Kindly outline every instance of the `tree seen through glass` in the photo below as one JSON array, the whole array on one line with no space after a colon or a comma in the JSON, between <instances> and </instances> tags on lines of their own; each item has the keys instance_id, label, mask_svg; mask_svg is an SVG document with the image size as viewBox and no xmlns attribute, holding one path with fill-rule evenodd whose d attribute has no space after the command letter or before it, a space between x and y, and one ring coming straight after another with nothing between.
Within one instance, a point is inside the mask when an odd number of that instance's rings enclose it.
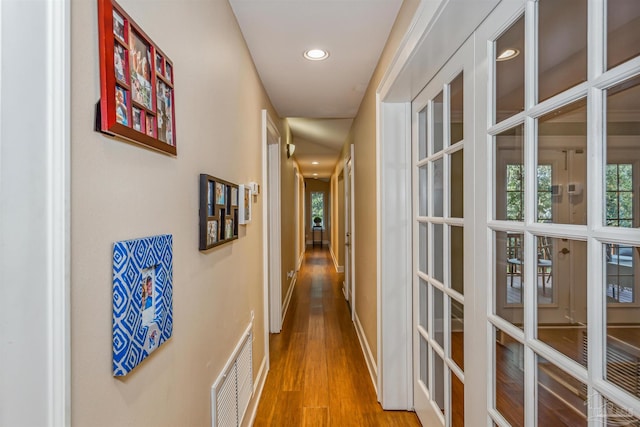
<instances>
[{"instance_id":1,"label":"tree seen through glass","mask_svg":"<svg viewBox=\"0 0 640 427\"><path fill-rule=\"evenodd\" d=\"M507 198L506 209L506 219L513 221L524 221L524 166L520 164L507 164L506 175L507 180L506 185ZM538 165L537 170L537 191L538 195L537 206L537 222L552 222L552 169L551 165Z\"/></svg>"},{"instance_id":2,"label":"tree seen through glass","mask_svg":"<svg viewBox=\"0 0 640 427\"><path fill-rule=\"evenodd\" d=\"M324 193L320 192L311 192L311 214L312 226L317 225L324 226ZM315 218L320 218L320 223L316 224Z\"/></svg>"}]
</instances>

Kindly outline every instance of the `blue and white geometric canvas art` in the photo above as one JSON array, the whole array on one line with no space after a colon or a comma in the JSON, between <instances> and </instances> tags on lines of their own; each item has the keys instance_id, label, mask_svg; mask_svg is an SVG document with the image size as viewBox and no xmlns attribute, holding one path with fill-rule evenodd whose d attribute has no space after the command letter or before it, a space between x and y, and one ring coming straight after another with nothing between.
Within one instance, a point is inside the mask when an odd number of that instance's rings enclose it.
<instances>
[{"instance_id":1,"label":"blue and white geometric canvas art","mask_svg":"<svg viewBox=\"0 0 640 427\"><path fill-rule=\"evenodd\" d=\"M162 344L171 337L173 324L172 311L172 235L167 234L139 239L115 242L113 252L113 376L125 376Z\"/></svg>"}]
</instances>

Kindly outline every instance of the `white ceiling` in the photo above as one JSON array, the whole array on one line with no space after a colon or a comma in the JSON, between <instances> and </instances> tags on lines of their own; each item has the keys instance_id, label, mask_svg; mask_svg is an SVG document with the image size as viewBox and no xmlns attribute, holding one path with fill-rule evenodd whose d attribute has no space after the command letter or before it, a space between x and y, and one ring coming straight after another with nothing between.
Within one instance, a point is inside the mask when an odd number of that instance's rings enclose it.
<instances>
[{"instance_id":1,"label":"white ceiling","mask_svg":"<svg viewBox=\"0 0 640 427\"><path fill-rule=\"evenodd\" d=\"M233 9L265 89L280 117L294 119L290 121L296 147L295 157L306 177L311 177L314 171L309 168L313 156L329 156L330 151L334 153L332 164L326 167L332 170L343 143L351 122L338 120L321 120L311 130L309 119L352 119L356 114L402 2L402 0L229 0ZM303 58L303 53L310 48L323 48L331 53L326 61L309 61Z\"/></svg>"}]
</instances>

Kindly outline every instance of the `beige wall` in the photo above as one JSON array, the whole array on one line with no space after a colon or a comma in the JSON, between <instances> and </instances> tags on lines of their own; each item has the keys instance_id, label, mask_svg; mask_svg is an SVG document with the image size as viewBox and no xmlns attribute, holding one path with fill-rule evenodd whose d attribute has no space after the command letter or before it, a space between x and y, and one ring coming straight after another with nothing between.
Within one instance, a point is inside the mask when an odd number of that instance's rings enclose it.
<instances>
[{"instance_id":1,"label":"beige wall","mask_svg":"<svg viewBox=\"0 0 640 427\"><path fill-rule=\"evenodd\" d=\"M370 82L350 132L349 137L343 148L340 159L348 153L350 143L355 145L355 152L353 165L355 206L354 212L355 232L354 248L355 252L355 294L356 314L363 328L365 336L374 358L377 358L377 291L376 284L377 256L376 252L377 242L377 224L376 211L377 199L376 176L376 91L408 27L419 4L419 0L405 0L401 8L379 62ZM339 165L333 175L339 174Z\"/></svg>"},{"instance_id":2,"label":"beige wall","mask_svg":"<svg viewBox=\"0 0 640 427\"><path fill-rule=\"evenodd\" d=\"M331 190L330 183L328 182L317 179L305 179L305 222L305 232L306 240L309 244L313 239L312 231L311 202L311 192L322 192L326 195L324 196L325 204L324 211L325 213L323 237L323 241L329 241L331 237L331 229L332 227L330 215L331 209Z\"/></svg>"},{"instance_id":3,"label":"beige wall","mask_svg":"<svg viewBox=\"0 0 640 427\"><path fill-rule=\"evenodd\" d=\"M340 267L344 267L345 222L344 175L341 173L332 175L331 180L331 195L332 204L331 215L333 227L332 226L331 240L330 244L335 258L334 262Z\"/></svg>"},{"instance_id":4,"label":"beige wall","mask_svg":"<svg viewBox=\"0 0 640 427\"><path fill-rule=\"evenodd\" d=\"M206 252L198 252L198 174L208 173L236 183L261 182L261 109L268 108L272 117L277 119L260 82L228 1L163 0L159 2L120 0L122 6L174 62L178 157L174 158L93 132L94 106L100 95L96 1L73 0L71 5L72 71L71 112L72 116L71 313L72 349L71 360L72 420L74 426L210 426L210 389L254 313L254 376L265 356L264 342L262 264L262 196L253 204L253 223L240 227L240 239ZM173 337L126 377L117 379L111 376L112 324L112 244L119 240L155 235L168 232L174 236Z\"/></svg>"}]
</instances>

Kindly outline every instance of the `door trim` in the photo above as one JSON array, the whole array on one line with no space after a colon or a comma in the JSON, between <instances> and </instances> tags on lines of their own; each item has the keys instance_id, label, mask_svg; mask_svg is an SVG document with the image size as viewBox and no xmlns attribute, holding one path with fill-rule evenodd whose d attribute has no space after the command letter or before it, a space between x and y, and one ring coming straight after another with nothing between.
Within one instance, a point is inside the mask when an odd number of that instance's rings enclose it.
<instances>
[{"instance_id":1,"label":"door trim","mask_svg":"<svg viewBox=\"0 0 640 427\"><path fill-rule=\"evenodd\" d=\"M268 332L276 333L280 332L282 320L282 306L281 269L280 260L281 256L280 213L280 134L274 122L271 118L266 109L262 109L262 141L263 153L262 157L263 175L263 274L265 302L265 325L269 325L269 328L265 328L265 345L267 357L269 353L268 348ZM270 178L275 181L271 189Z\"/></svg>"}]
</instances>

